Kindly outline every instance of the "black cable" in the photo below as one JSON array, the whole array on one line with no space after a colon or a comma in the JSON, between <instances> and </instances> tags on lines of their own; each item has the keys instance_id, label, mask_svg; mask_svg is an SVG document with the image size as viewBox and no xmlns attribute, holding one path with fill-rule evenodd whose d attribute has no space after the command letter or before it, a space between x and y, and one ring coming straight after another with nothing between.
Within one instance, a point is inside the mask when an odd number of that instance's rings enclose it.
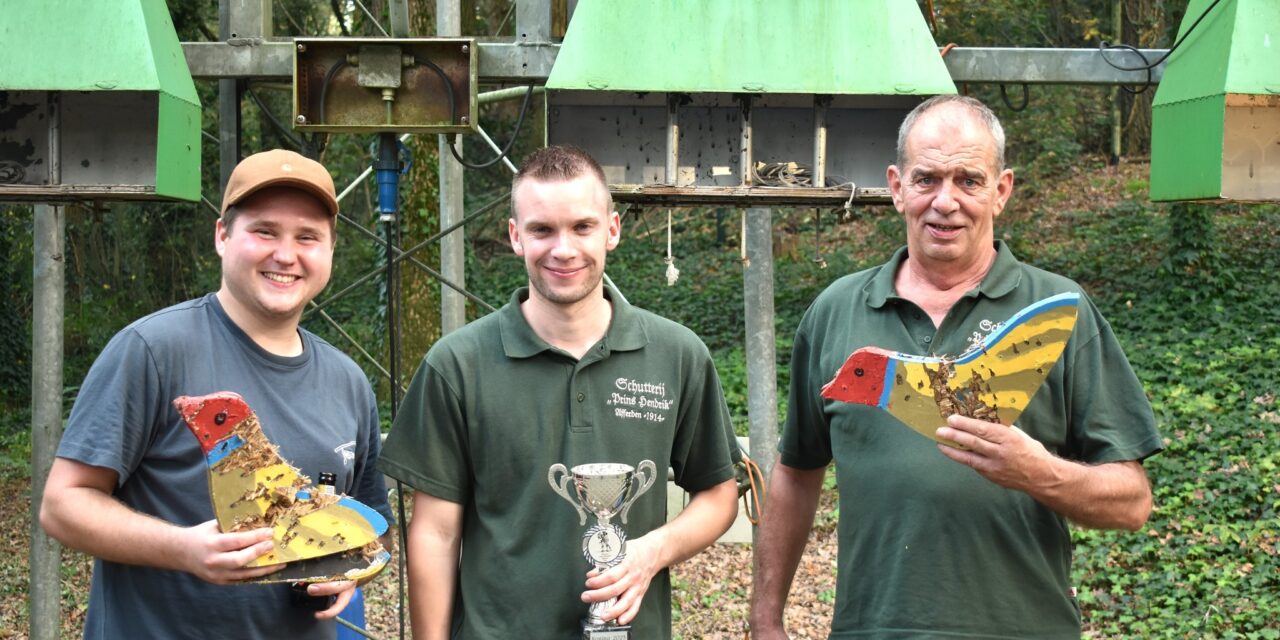
<instances>
[{"instance_id":1,"label":"black cable","mask_svg":"<svg viewBox=\"0 0 1280 640\"><path fill-rule=\"evenodd\" d=\"M1146 92L1152 85L1153 69L1158 63L1134 69L1132 70L1145 70L1147 78L1141 89L1136 90L1130 89L1126 86L1118 85L1121 90L1131 95L1136 95ZM1145 62L1147 62L1146 56L1138 48L1125 44L1120 44L1116 45L1108 45L1106 50L1114 50L1118 49L1131 51L1139 57ZM1108 61L1104 53L1102 58L1115 68L1120 69Z\"/></svg>"},{"instance_id":2,"label":"black cable","mask_svg":"<svg viewBox=\"0 0 1280 640\"><path fill-rule=\"evenodd\" d=\"M444 85L449 106L449 125L455 124L456 116L456 99L451 81L442 69L428 58L419 59L415 57L415 61L428 67L434 71Z\"/></svg>"},{"instance_id":3,"label":"black cable","mask_svg":"<svg viewBox=\"0 0 1280 640\"><path fill-rule=\"evenodd\" d=\"M1027 83L1021 83L1023 96L1022 104L1018 107L1014 107L1007 95L1007 85L1003 83L999 85L1002 99L1006 107L1013 112L1020 112L1025 110L1029 104L1029 87Z\"/></svg>"},{"instance_id":4,"label":"black cable","mask_svg":"<svg viewBox=\"0 0 1280 640\"><path fill-rule=\"evenodd\" d=\"M343 67L348 66L348 62L343 58L334 64L327 72L322 83L319 99L318 114L319 112L319 124L326 124L325 113L325 105L328 88L333 78Z\"/></svg>"},{"instance_id":5,"label":"black cable","mask_svg":"<svg viewBox=\"0 0 1280 640\"><path fill-rule=\"evenodd\" d=\"M465 161L458 153L455 146L456 137L450 141L448 145L455 160L467 168L474 169L484 169L496 164L508 156L509 152L518 138L534 91L534 85L529 85L528 90L522 104L513 133L510 139L496 157L482 164L472 164Z\"/></svg>"},{"instance_id":6,"label":"black cable","mask_svg":"<svg viewBox=\"0 0 1280 640\"><path fill-rule=\"evenodd\" d=\"M1195 30L1200 23L1221 0L1214 0L1195 21L1183 36L1177 40L1174 44L1164 55L1154 62L1149 63L1143 54L1132 46L1123 44L1115 45L1110 44L1101 40L1099 48L1103 53L1102 57L1105 62L1117 70L1128 71L1150 70L1162 63L1172 55L1179 47ZM1116 64L1107 59L1105 52L1111 49L1127 49L1133 51L1143 58L1144 66L1134 67L1123 67Z\"/></svg>"},{"instance_id":7,"label":"black cable","mask_svg":"<svg viewBox=\"0 0 1280 640\"><path fill-rule=\"evenodd\" d=\"M535 87L531 84L522 103L515 128L511 138L507 144L496 157L482 164L473 164L466 161L460 156L456 149L456 136L451 136L448 146L455 160L465 167L472 169L484 169L494 165L507 157L521 130ZM428 59L414 59L418 63L426 65L438 75L445 86L450 108L450 125L456 120L456 101L453 90L453 86L445 72L438 66Z\"/></svg>"}]
</instances>

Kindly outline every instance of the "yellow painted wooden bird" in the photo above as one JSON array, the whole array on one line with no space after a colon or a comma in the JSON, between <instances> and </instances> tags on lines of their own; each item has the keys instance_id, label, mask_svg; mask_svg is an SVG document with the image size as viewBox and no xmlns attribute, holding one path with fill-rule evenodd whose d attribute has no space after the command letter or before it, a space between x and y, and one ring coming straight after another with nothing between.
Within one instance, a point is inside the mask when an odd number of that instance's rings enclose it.
<instances>
[{"instance_id":1,"label":"yellow painted wooden bird","mask_svg":"<svg viewBox=\"0 0 1280 640\"><path fill-rule=\"evenodd\" d=\"M879 407L922 435L949 445L955 444L935 437L935 432L951 414L958 414L1008 425L1015 423L1062 354L1075 326L1079 299L1079 293L1064 293L1044 299L1021 310L972 349L955 358L912 355L874 347L864 347L851 354L831 381L822 388L821 396L828 399Z\"/></svg>"},{"instance_id":2,"label":"yellow painted wooden bird","mask_svg":"<svg viewBox=\"0 0 1280 640\"><path fill-rule=\"evenodd\" d=\"M288 563L295 566L257 580L269 582L315 578L354 579L378 573L390 557L377 540L389 527L384 517L371 508L347 496L322 493L313 488L309 479L284 459L262 431L259 420L241 396L233 392L220 392L200 397L181 396L173 401L176 409L199 442L208 466L210 493L216 518L223 532L244 531L264 527L273 528L274 549L245 566L252 567ZM297 577L295 573L330 573Z\"/></svg>"}]
</instances>

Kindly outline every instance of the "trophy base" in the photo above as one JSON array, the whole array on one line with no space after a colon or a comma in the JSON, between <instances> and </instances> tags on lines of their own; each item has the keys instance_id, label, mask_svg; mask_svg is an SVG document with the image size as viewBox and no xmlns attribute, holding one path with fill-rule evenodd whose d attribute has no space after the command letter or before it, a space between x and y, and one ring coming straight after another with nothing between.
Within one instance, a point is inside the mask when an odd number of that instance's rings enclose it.
<instances>
[{"instance_id":1,"label":"trophy base","mask_svg":"<svg viewBox=\"0 0 1280 640\"><path fill-rule=\"evenodd\" d=\"M631 640L631 625L598 625L592 624L584 620L582 628L582 640Z\"/></svg>"}]
</instances>

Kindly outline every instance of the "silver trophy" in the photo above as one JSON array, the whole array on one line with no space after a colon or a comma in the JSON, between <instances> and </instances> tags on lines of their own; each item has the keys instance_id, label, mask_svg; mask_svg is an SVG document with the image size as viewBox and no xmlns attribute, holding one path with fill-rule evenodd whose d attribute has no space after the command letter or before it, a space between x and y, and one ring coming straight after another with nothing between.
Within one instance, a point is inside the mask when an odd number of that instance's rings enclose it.
<instances>
[{"instance_id":1,"label":"silver trophy","mask_svg":"<svg viewBox=\"0 0 1280 640\"><path fill-rule=\"evenodd\" d=\"M580 516L580 525L586 525L588 511L596 516L597 522L584 533L582 544L583 555L600 573L618 564L625 558L626 535L621 527L610 522L613 516L619 515L623 524L627 523L627 512L636 499L652 486L656 478L656 466L651 460L644 460L635 468L621 463L594 463L575 466L570 470L558 463L549 467L548 480L552 488L573 506ZM592 604L582 624L583 640L631 640L630 625L619 625L613 620L607 622L600 617L601 613L614 605L616 597L607 601ZM567 486L571 479L573 483L572 494Z\"/></svg>"}]
</instances>

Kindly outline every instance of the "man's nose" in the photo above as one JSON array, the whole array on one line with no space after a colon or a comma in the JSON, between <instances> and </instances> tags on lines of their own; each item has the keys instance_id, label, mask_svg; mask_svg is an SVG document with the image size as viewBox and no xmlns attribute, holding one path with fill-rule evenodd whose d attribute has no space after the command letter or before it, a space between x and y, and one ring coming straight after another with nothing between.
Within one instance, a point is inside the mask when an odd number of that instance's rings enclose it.
<instances>
[{"instance_id":1,"label":"man's nose","mask_svg":"<svg viewBox=\"0 0 1280 640\"><path fill-rule=\"evenodd\" d=\"M958 210L958 202L955 197L955 185L950 181L943 181L935 195L933 202L933 209L941 213L950 213Z\"/></svg>"},{"instance_id":2,"label":"man's nose","mask_svg":"<svg viewBox=\"0 0 1280 640\"><path fill-rule=\"evenodd\" d=\"M571 233L567 232L557 234L555 243L552 249L552 255L559 259L564 259L571 258L576 255L577 249L575 241Z\"/></svg>"},{"instance_id":3,"label":"man's nose","mask_svg":"<svg viewBox=\"0 0 1280 640\"><path fill-rule=\"evenodd\" d=\"M273 253L273 257L275 261L284 264L291 264L296 261L297 248L294 242L289 239L282 239L277 244Z\"/></svg>"}]
</instances>

